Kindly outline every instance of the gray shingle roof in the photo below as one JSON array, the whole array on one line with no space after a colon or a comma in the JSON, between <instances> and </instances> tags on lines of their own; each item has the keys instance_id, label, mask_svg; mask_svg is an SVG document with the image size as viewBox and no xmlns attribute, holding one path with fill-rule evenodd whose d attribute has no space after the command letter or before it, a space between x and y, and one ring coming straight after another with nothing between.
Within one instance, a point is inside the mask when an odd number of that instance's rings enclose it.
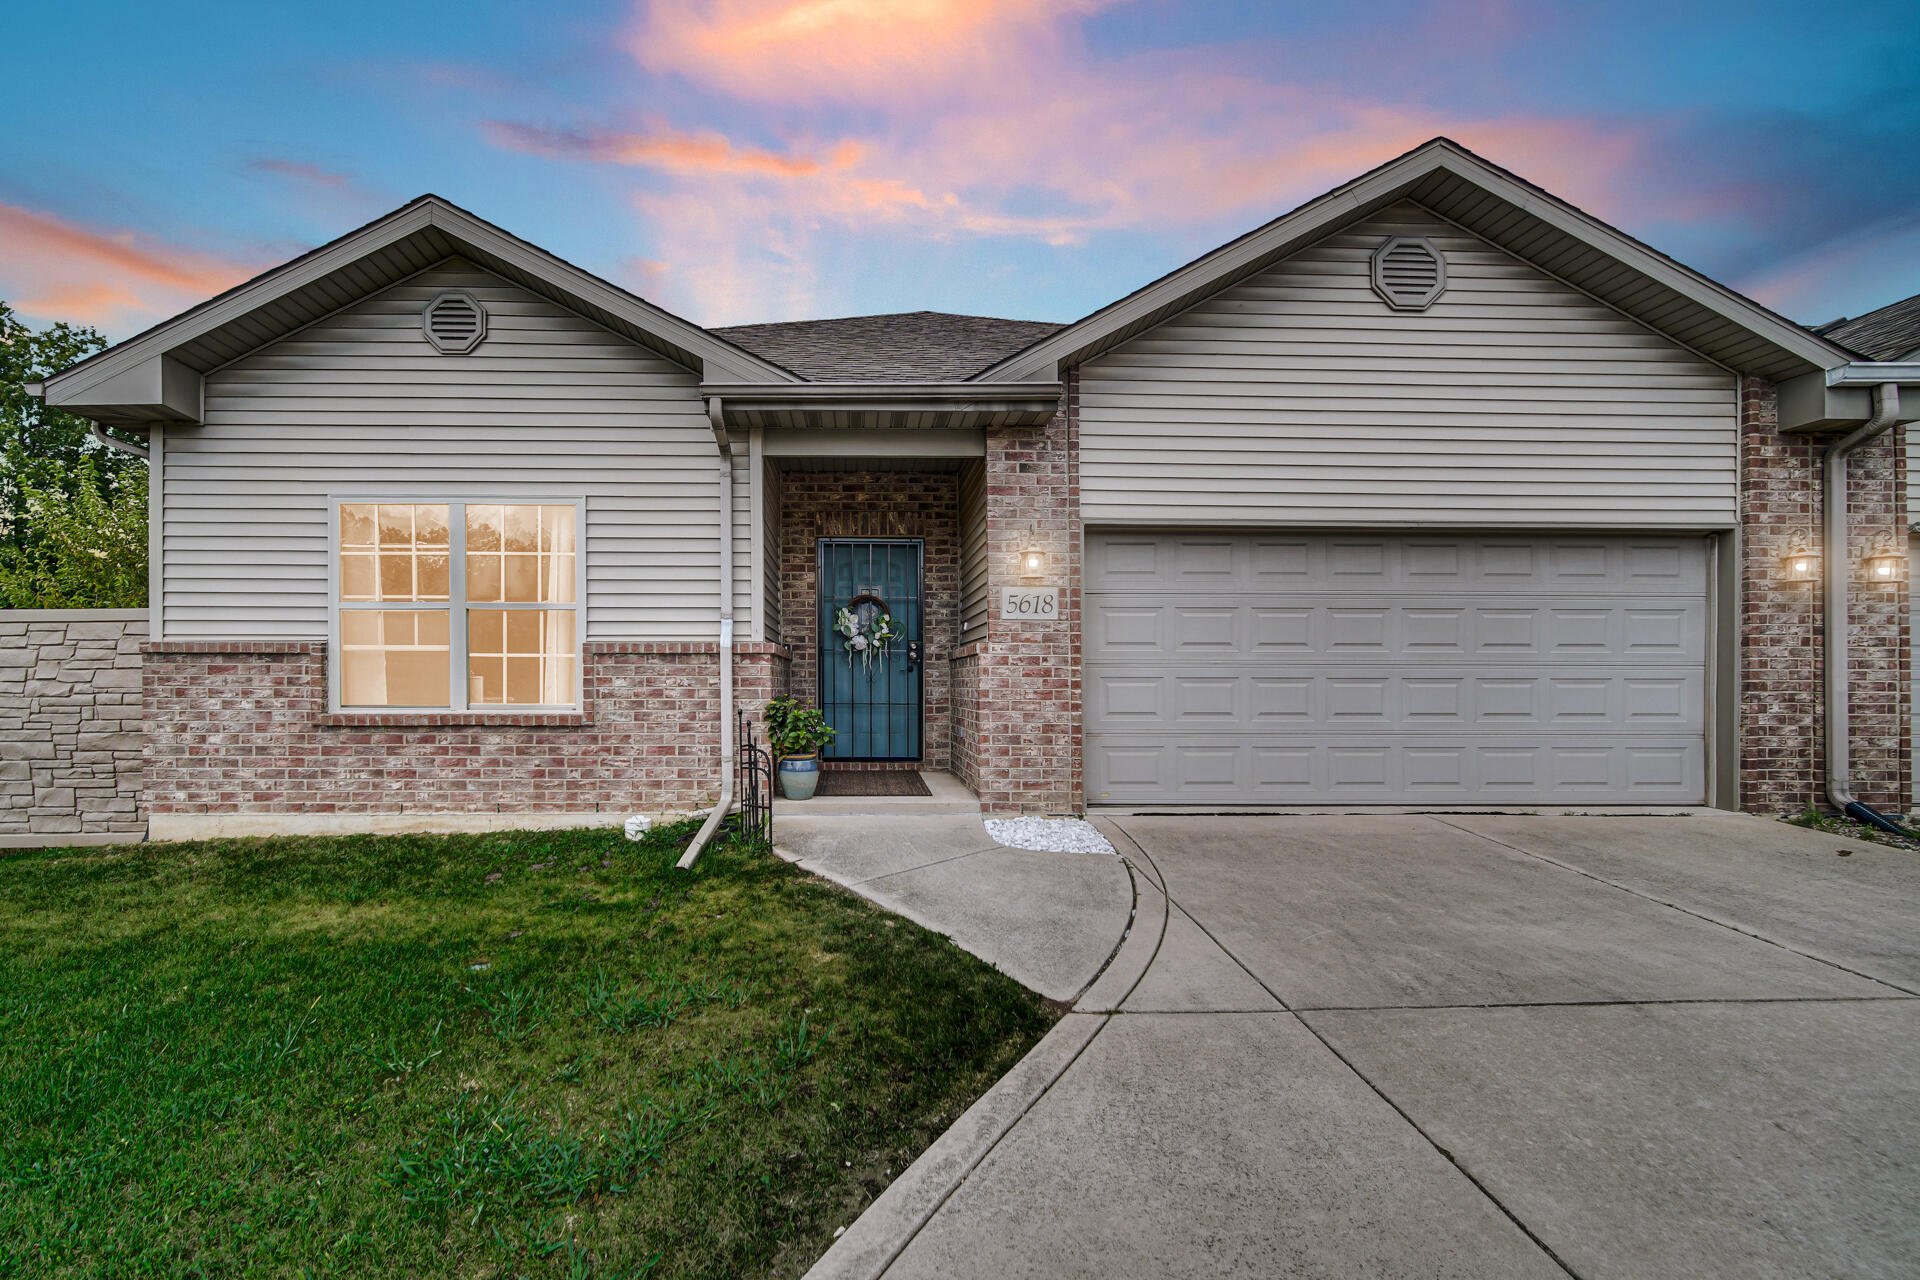
<instances>
[{"instance_id":1,"label":"gray shingle roof","mask_svg":"<svg viewBox=\"0 0 1920 1280\"><path fill-rule=\"evenodd\" d=\"M1920 351L1920 295L1915 295L1858 317L1832 322L1815 330L1825 337L1872 360L1885 361L1898 360Z\"/></svg>"},{"instance_id":2,"label":"gray shingle roof","mask_svg":"<svg viewBox=\"0 0 1920 1280\"><path fill-rule=\"evenodd\" d=\"M961 380L1062 327L1054 323L922 311L908 313L723 327L710 331L811 381L869 383Z\"/></svg>"}]
</instances>

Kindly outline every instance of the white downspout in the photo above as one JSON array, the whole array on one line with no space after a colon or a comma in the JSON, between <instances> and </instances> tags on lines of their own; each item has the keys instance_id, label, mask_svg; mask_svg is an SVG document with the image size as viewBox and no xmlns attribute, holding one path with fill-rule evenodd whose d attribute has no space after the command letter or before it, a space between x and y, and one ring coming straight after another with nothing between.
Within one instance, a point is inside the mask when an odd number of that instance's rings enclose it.
<instances>
[{"instance_id":1,"label":"white downspout","mask_svg":"<svg viewBox=\"0 0 1920 1280\"><path fill-rule=\"evenodd\" d=\"M150 460L149 449L123 441L106 433L98 422L90 422L91 437L113 450L143 460Z\"/></svg>"},{"instance_id":2,"label":"white downspout","mask_svg":"<svg viewBox=\"0 0 1920 1280\"><path fill-rule=\"evenodd\" d=\"M1850 752L1848 596L1850 573L1848 501L1849 456L1886 431L1899 414L1899 384L1883 382L1874 388L1874 414L1865 424L1828 446L1824 456L1824 601L1826 793L1830 802L1844 814L1857 807L1866 814L1850 814L1890 828L1889 821L1858 801L1851 787Z\"/></svg>"},{"instance_id":3,"label":"white downspout","mask_svg":"<svg viewBox=\"0 0 1920 1280\"><path fill-rule=\"evenodd\" d=\"M733 607L733 462L731 448L723 423L721 397L715 396L707 401L710 422L719 456L719 679L721 770L719 799L677 864L678 869L690 869L734 805L735 754L733 699L734 624Z\"/></svg>"}]
</instances>

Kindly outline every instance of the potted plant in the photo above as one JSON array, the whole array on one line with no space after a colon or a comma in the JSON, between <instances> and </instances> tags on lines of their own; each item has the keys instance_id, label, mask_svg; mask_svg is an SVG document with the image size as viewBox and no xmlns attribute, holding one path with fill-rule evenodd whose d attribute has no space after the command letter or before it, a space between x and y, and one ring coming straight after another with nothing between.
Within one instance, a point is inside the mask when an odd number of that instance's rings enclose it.
<instances>
[{"instance_id":1,"label":"potted plant","mask_svg":"<svg viewBox=\"0 0 1920 1280\"><path fill-rule=\"evenodd\" d=\"M778 772L783 793L789 800L804 800L812 797L818 784L820 750L836 738L836 731L826 724L822 712L789 697L770 701L764 713L770 749L778 762Z\"/></svg>"}]
</instances>

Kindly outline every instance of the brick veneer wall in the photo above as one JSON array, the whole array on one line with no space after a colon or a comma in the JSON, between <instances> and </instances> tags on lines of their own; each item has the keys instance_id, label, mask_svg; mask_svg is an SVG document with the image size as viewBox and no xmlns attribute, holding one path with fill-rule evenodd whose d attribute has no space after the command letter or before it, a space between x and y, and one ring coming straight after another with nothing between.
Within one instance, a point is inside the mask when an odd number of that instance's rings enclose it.
<instances>
[{"instance_id":1,"label":"brick veneer wall","mask_svg":"<svg viewBox=\"0 0 1920 1280\"><path fill-rule=\"evenodd\" d=\"M791 654L793 695L813 705L818 701L818 660L817 543L820 538L921 538L926 542L922 607L923 683L922 768L949 769L952 705L950 662L957 643L959 553L957 476L939 473L846 471L790 471L781 476L780 564L782 639ZM835 763L836 768L917 767L911 762L898 765Z\"/></svg>"},{"instance_id":2,"label":"brick veneer wall","mask_svg":"<svg viewBox=\"0 0 1920 1280\"><path fill-rule=\"evenodd\" d=\"M978 647L975 788L988 814L1083 812L1080 647L1081 537L1077 463L1078 375L1069 373L1061 412L1043 428L1004 428L988 430L986 468L989 616L987 637ZM1048 555L1046 584L1060 587L1060 617L1044 622L1001 618L1000 587L1021 584L1020 555L1035 537Z\"/></svg>"},{"instance_id":3,"label":"brick veneer wall","mask_svg":"<svg viewBox=\"0 0 1920 1280\"><path fill-rule=\"evenodd\" d=\"M325 643L301 641L166 641L147 645L144 683L146 718L145 801L152 815L682 813L711 805L717 794L718 651L712 642L588 642L583 646L584 708L571 716L328 716ZM787 658L780 646L751 642L736 647L735 697L756 719L767 700L787 691Z\"/></svg>"},{"instance_id":4,"label":"brick veneer wall","mask_svg":"<svg viewBox=\"0 0 1920 1280\"><path fill-rule=\"evenodd\" d=\"M1823 607L1820 583L1793 584L1780 581L1780 561L1796 531L1823 553L1821 461L1826 441L1779 434L1776 391L1766 380L1743 379L1740 433L1740 518L1743 525L1740 628L1740 805L1761 814L1795 812L1811 804L1824 807ZM1850 529L1846 555L1853 572L1849 596L1852 737L1850 747L1855 790L1868 805L1903 814L1909 808L1909 644L1904 576L1896 585L1874 586L1863 579L1862 561L1878 535L1891 535L1905 562L1906 533L1902 429L1895 429L1853 455L1849 491Z\"/></svg>"},{"instance_id":5,"label":"brick veneer wall","mask_svg":"<svg viewBox=\"0 0 1920 1280\"><path fill-rule=\"evenodd\" d=\"M140 649L149 628L145 610L30 611L0 612L0 838L12 843L55 843L32 837L138 835L146 825L138 804L141 781Z\"/></svg>"},{"instance_id":6,"label":"brick veneer wall","mask_svg":"<svg viewBox=\"0 0 1920 1280\"><path fill-rule=\"evenodd\" d=\"M980 784L978 763L980 646L977 641L958 647L951 668L953 717L950 756L952 773L969 789L978 793Z\"/></svg>"}]
</instances>

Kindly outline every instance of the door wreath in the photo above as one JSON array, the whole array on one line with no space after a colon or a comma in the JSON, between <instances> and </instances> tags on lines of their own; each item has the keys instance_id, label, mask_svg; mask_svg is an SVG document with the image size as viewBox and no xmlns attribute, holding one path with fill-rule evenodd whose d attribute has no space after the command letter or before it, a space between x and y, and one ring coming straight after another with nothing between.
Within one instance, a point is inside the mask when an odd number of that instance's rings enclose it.
<instances>
[{"instance_id":1,"label":"door wreath","mask_svg":"<svg viewBox=\"0 0 1920 1280\"><path fill-rule=\"evenodd\" d=\"M891 645L900 635L884 601L871 594L863 593L854 597L837 611L834 630L842 636L850 669L857 656L870 675L875 658L885 656Z\"/></svg>"}]
</instances>

